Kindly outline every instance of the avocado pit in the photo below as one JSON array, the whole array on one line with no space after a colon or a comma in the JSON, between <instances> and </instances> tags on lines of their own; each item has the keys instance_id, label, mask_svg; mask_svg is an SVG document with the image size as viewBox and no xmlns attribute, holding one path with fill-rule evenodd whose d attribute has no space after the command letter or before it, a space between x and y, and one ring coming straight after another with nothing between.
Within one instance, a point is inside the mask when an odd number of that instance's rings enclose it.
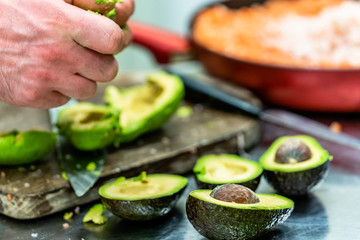
<instances>
[{"instance_id":1,"label":"avocado pit","mask_svg":"<svg viewBox=\"0 0 360 240\"><path fill-rule=\"evenodd\" d=\"M310 148L302 141L298 139L294 138L290 138L279 146L278 150L276 151L275 158L275 162L283 164L292 164L302 162L311 159L312 155Z\"/></svg>"},{"instance_id":2,"label":"avocado pit","mask_svg":"<svg viewBox=\"0 0 360 240\"><path fill-rule=\"evenodd\" d=\"M232 202L242 204L250 204L259 202L259 198L257 196L253 191L246 187L241 185L235 184L226 184L224 185L220 185L213 189L211 193L210 192L210 196L218 200L224 201L227 202Z\"/></svg>"},{"instance_id":3,"label":"avocado pit","mask_svg":"<svg viewBox=\"0 0 360 240\"><path fill-rule=\"evenodd\" d=\"M305 196L316 186L321 183L327 174L332 157L327 150L323 148L317 140L310 136L302 135L296 135L294 136L283 136L275 140L260 158L259 161L264 170L264 176L265 178L275 190L284 195L295 197Z\"/></svg>"}]
</instances>

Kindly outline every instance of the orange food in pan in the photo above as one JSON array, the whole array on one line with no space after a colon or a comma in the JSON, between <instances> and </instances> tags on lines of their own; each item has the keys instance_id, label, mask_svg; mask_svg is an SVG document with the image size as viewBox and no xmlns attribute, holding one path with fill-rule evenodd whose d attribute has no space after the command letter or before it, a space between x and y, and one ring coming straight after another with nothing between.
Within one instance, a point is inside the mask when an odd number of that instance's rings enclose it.
<instances>
[{"instance_id":1,"label":"orange food in pan","mask_svg":"<svg viewBox=\"0 0 360 240\"><path fill-rule=\"evenodd\" d=\"M356 69L360 68L360 37L355 36L360 30L360 14L345 12L343 4L354 4L346 8L348 9L355 5L360 8L360 2L356 1L334 0L270 0L262 4L255 4L249 7L243 7L239 9L230 9L221 5L212 6L199 14L194 21L193 30L193 39L199 44L211 50L230 57L241 60L288 67L338 69ZM335 11L342 11L346 14L340 14ZM294 28L289 24L294 21Z\"/></svg>"}]
</instances>

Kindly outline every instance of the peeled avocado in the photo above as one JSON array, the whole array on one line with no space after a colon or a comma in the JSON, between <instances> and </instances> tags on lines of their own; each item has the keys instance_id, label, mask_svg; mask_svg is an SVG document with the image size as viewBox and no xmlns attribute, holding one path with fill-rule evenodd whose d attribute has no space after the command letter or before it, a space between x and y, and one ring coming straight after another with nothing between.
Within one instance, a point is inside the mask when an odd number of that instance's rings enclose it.
<instances>
[{"instance_id":1,"label":"peeled avocado","mask_svg":"<svg viewBox=\"0 0 360 240\"><path fill-rule=\"evenodd\" d=\"M251 239L260 236L275 226L285 221L290 215L294 207L294 202L286 197L274 194L257 194L258 202L254 203L238 203L219 200L211 196L212 190L194 190L188 196L186 204L186 211L188 219L197 231L202 235L209 239L221 239L234 240Z\"/></svg>"},{"instance_id":2,"label":"peeled avocado","mask_svg":"<svg viewBox=\"0 0 360 240\"><path fill-rule=\"evenodd\" d=\"M198 186L204 189L212 189L221 184L232 183L240 184L254 190L258 187L263 170L260 164L254 161L249 160L236 155L228 154L221 154L217 155L206 155L198 159L193 169L194 174L195 173Z\"/></svg>"},{"instance_id":3,"label":"peeled avocado","mask_svg":"<svg viewBox=\"0 0 360 240\"><path fill-rule=\"evenodd\" d=\"M170 212L174 206L187 185L188 179L180 175L164 174L152 174L148 175L144 172L138 177L136 177L127 179L123 177L102 186L99 190L99 194L103 203L110 212L124 219L135 221L145 221L155 219L163 216Z\"/></svg>"},{"instance_id":4,"label":"peeled avocado","mask_svg":"<svg viewBox=\"0 0 360 240\"><path fill-rule=\"evenodd\" d=\"M130 142L142 135L146 133L157 129L164 125L176 111L184 96L184 87L180 78L174 75L169 74L165 72L158 72L148 75L146 83L126 88L118 88L114 86L107 87L105 91L105 102L111 106L121 111L121 115L119 121L122 131L118 138L118 142Z\"/></svg>"},{"instance_id":5,"label":"peeled avocado","mask_svg":"<svg viewBox=\"0 0 360 240\"><path fill-rule=\"evenodd\" d=\"M56 137L54 133L46 131L40 130L32 130L21 132L15 130L9 132L0 134L0 165L18 165L31 163L44 157L48 154L54 149L56 142Z\"/></svg>"},{"instance_id":6,"label":"peeled avocado","mask_svg":"<svg viewBox=\"0 0 360 240\"><path fill-rule=\"evenodd\" d=\"M59 129L59 133L64 136L77 148L85 151L101 149L113 143L116 135L120 132L120 127L118 124L119 112L111 107L93 104L91 103L83 102L75 104L63 109L59 114L57 125Z\"/></svg>"},{"instance_id":7,"label":"peeled avocado","mask_svg":"<svg viewBox=\"0 0 360 240\"><path fill-rule=\"evenodd\" d=\"M332 156L330 156L327 150L323 149L321 145L312 137L303 135L298 135L296 136L286 136L278 138L260 158L260 163L264 169L264 175L267 180L276 190L282 194L292 196L300 196L308 194L312 189L322 181L327 174Z\"/></svg>"}]
</instances>

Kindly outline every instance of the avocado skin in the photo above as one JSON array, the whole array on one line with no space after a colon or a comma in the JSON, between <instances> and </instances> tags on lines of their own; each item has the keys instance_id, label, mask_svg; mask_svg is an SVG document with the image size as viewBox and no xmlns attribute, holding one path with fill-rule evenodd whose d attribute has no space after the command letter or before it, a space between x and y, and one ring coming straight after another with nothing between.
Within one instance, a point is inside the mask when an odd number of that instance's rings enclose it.
<instances>
[{"instance_id":1,"label":"avocado skin","mask_svg":"<svg viewBox=\"0 0 360 240\"><path fill-rule=\"evenodd\" d=\"M243 240L258 237L265 233L276 225L285 221L290 215L294 208L290 208L271 210L239 209L219 205L204 201L189 195L187 199L186 206L187 217L196 230L205 237L211 240Z\"/></svg>"},{"instance_id":2,"label":"avocado skin","mask_svg":"<svg viewBox=\"0 0 360 240\"><path fill-rule=\"evenodd\" d=\"M104 129L94 129L90 131L79 131L73 130L72 132L68 133L63 133L62 131L62 135L66 136L73 145L78 149L84 151L90 151L95 150L102 149L112 144L114 141L117 131L115 127L113 127L105 131Z\"/></svg>"},{"instance_id":3,"label":"avocado skin","mask_svg":"<svg viewBox=\"0 0 360 240\"><path fill-rule=\"evenodd\" d=\"M115 215L127 220L134 221L147 221L156 219L161 217L169 213L173 208L186 187L186 186L179 191L171 195L158 198L138 200L118 200L106 198L100 195L101 200L105 207Z\"/></svg>"},{"instance_id":4,"label":"avocado skin","mask_svg":"<svg viewBox=\"0 0 360 240\"><path fill-rule=\"evenodd\" d=\"M275 190L277 190L280 194L288 196L297 197L306 196L316 185L320 184L327 174L330 166L330 161L327 161L321 165L311 169L295 172L285 172L264 170L264 176L265 178Z\"/></svg>"},{"instance_id":5,"label":"avocado skin","mask_svg":"<svg viewBox=\"0 0 360 240\"><path fill-rule=\"evenodd\" d=\"M44 157L51 152L55 148L56 142L56 137L55 133L41 130L31 130L23 132L18 132L16 131L7 133L0 136L0 165L15 165L28 164L36 161Z\"/></svg>"},{"instance_id":6,"label":"avocado skin","mask_svg":"<svg viewBox=\"0 0 360 240\"><path fill-rule=\"evenodd\" d=\"M257 177L251 180L244 182L230 182L233 183L238 184L249 188L254 191L256 190L260 182L262 174ZM216 184L214 184L201 181L197 178L196 177L196 182L198 187L202 189L213 189L218 186L226 183Z\"/></svg>"}]
</instances>

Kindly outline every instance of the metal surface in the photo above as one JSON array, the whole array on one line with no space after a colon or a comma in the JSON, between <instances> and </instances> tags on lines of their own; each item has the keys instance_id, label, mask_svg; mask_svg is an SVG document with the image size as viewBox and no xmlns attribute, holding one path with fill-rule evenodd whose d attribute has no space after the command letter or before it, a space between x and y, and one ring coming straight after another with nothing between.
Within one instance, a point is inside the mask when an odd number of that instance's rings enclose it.
<instances>
[{"instance_id":1,"label":"metal surface","mask_svg":"<svg viewBox=\"0 0 360 240\"><path fill-rule=\"evenodd\" d=\"M264 111L260 108L242 100L232 96L207 84L201 82L189 75L184 74L167 69L168 72L178 75L183 80L186 90L188 96L190 92L191 98L194 94L198 98L205 97L206 99L210 99L216 102L217 101L225 106L234 108L254 117L256 117L264 121L306 133L307 134L315 136L322 139L346 146L355 148L360 150L360 140L344 133L333 133L328 126L294 113L278 109L268 109Z\"/></svg>"},{"instance_id":2,"label":"metal surface","mask_svg":"<svg viewBox=\"0 0 360 240\"><path fill-rule=\"evenodd\" d=\"M305 239L320 240L359 239L360 233L358 201L360 197L360 172L352 173L352 168L360 164L358 159L359 151L353 152L345 158L340 157L349 152L346 148L327 148L334 157L329 174L323 183L307 198L295 201L295 209L291 216L283 224L279 225L262 238L272 240L301 240ZM172 212L167 216L157 221L142 223L132 223L124 221L107 211L108 222L103 225L83 224L82 219L86 212L93 204L81 206L79 215L75 214L69 223L69 228L64 229L63 224L67 222L62 218L65 212L73 211L73 209L36 220L26 221L15 220L4 216L0 216L0 225L1 239L44 239L61 240L65 239L78 240L109 240L113 239L132 240L202 240L206 239L194 229L187 219L185 211L185 206L187 194L196 187L193 176L189 174L190 181L189 185ZM248 154L248 158L257 159L274 139L280 135L291 134L295 133L280 127L267 123L264 127L264 135L262 143ZM356 135L360 135L360 116L353 116L341 122L345 129ZM263 177L257 192L269 193L274 191L266 182ZM351 158L355 158L353 166L346 166L346 162L352 161Z\"/></svg>"},{"instance_id":3,"label":"metal surface","mask_svg":"<svg viewBox=\"0 0 360 240\"><path fill-rule=\"evenodd\" d=\"M68 103L62 106L55 108L49 109L50 121L52 125L52 130L57 133L57 140L56 149L57 157L60 162L60 166L64 171L77 197L82 197L96 182L100 176L101 172L102 172L106 154L105 150L92 151L86 152L75 149L66 139L58 134L58 130L56 124L58 117L59 112L63 109L67 107L76 103L77 101L71 98Z\"/></svg>"},{"instance_id":4,"label":"metal surface","mask_svg":"<svg viewBox=\"0 0 360 240\"><path fill-rule=\"evenodd\" d=\"M81 213L74 216L68 229L63 229L63 223L67 223L63 218L63 212L52 216L32 221L18 221L4 217L0 217L0 228L2 239L83 239L87 240L94 239L150 240L200 240L204 239L192 226L187 219L185 211L186 196L192 190L196 188L194 179L190 176L190 184L172 212L162 220L146 223L132 223L121 220L107 211L108 223L98 226L91 224L82 224L82 218L91 205L81 207ZM297 240L310 239L314 240L333 239L357 239L360 235L360 228L357 223L360 216L356 201L360 198L360 177L337 169L332 168L325 182L308 198L295 201L295 210L287 221L275 228L261 239L290 239ZM257 192L273 192L263 179Z\"/></svg>"}]
</instances>

